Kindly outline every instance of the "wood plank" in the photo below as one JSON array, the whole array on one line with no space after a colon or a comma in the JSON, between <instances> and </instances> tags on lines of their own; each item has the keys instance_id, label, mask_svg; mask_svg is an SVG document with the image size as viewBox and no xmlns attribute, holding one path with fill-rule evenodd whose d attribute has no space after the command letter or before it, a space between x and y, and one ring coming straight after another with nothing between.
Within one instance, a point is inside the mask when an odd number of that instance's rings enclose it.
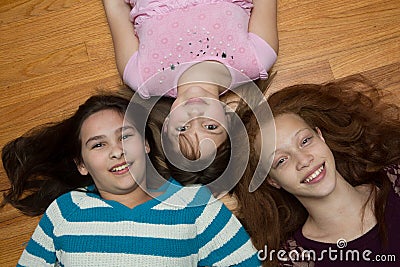
<instances>
[{"instance_id":1,"label":"wood plank","mask_svg":"<svg viewBox=\"0 0 400 267\"><path fill-rule=\"evenodd\" d=\"M44 95L39 95L31 94L22 101L17 101L0 107L0 113L7 118L0 126L0 131L2 134L0 141L0 145L4 145L6 141L16 138L35 126L45 123L52 122L56 122L66 118L72 114L87 98L96 93L107 91L115 91L119 90L121 85L116 82L116 76L96 80L85 84L75 85L53 91L43 91Z\"/></svg>"},{"instance_id":2,"label":"wood plank","mask_svg":"<svg viewBox=\"0 0 400 267\"><path fill-rule=\"evenodd\" d=\"M56 72L57 73L62 73L80 66L84 63L90 61L87 53L87 49L84 43L80 43L80 44L65 48L41 55L36 56L26 59L5 64L3 66L4 71L0 72L0 87L21 82Z\"/></svg>"},{"instance_id":3,"label":"wood plank","mask_svg":"<svg viewBox=\"0 0 400 267\"><path fill-rule=\"evenodd\" d=\"M338 57L338 53L348 50L350 55L353 49L359 49L360 46L368 46L379 43L387 43L389 38L393 38L391 46L399 41L400 9L399 2L391 0L379 0L377 1L360 1L346 2L341 4L333 1L305 1L300 5L294 1L286 2L280 2L281 12L288 11L285 17L282 13L279 17L280 35L280 41L281 49L276 68L292 68L318 61ZM363 54L359 55L362 60L367 55L375 54L376 50L373 51L366 49ZM400 58L400 51L394 51L392 63ZM350 63L344 68L343 72L350 70ZM340 61L345 62L347 53ZM378 50L386 50L381 48Z\"/></svg>"},{"instance_id":4,"label":"wood plank","mask_svg":"<svg viewBox=\"0 0 400 267\"><path fill-rule=\"evenodd\" d=\"M32 127L51 121L58 121L69 116L91 95L100 90L118 90L121 85L121 81L116 70L112 41L101 1L81 0L0 0L0 115L0 147L8 141L19 136ZM392 94L389 99L394 103L400 104L400 0L365 0L359 1L337 0L278 0L278 21L280 44L280 53L274 68L277 73L270 88L269 93L296 83L318 83L354 74L361 73ZM39 219L24 216L10 206L6 206L0 213L0 266L15 266L23 249L23 243L29 239ZM9 184L3 169L0 167L0 191L8 188Z\"/></svg>"},{"instance_id":5,"label":"wood plank","mask_svg":"<svg viewBox=\"0 0 400 267\"><path fill-rule=\"evenodd\" d=\"M330 65L328 61L322 61L320 62L314 62L308 65L305 64L298 68L286 68L281 70L277 70L277 72L273 79L269 88L266 95L269 95L287 86L302 83L322 83L334 79L333 73L330 68Z\"/></svg>"},{"instance_id":6,"label":"wood plank","mask_svg":"<svg viewBox=\"0 0 400 267\"><path fill-rule=\"evenodd\" d=\"M45 51L59 50L63 48L82 43L86 40L90 40L98 38L102 38L109 33L108 27L101 1L92 1L83 7L79 6L58 12L53 12L40 16L0 26L0 52L0 64L21 60L28 57L40 55ZM20 30L15 31L16 28Z\"/></svg>"},{"instance_id":7,"label":"wood plank","mask_svg":"<svg viewBox=\"0 0 400 267\"><path fill-rule=\"evenodd\" d=\"M113 77L117 79L118 75L114 64L114 60L109 60L99 60L99 62L95 64L89 62L85 62L74 68L64 71L51 73L17 83L8 85L7 88L1 87L0 88L3 93L2 97L0 100L0 106L7 105L7 103L13 103L17 102L22 98L43 97L50 92L53 92L61 90L72 90L73 87L76 90L89 89L93 88L79 88L78 84L87 84L90 82L95 82L96 86L101 86L101 82L99 79ZM20 92L17 94L14 92Z\"/></svg>"},{"instance_id":8,"label":"wood plank","mask_svg":"<svg viewBox=\"0 0 400 267\"><path fill-rule=\"evenodd\" d=\"M381 40L371 44L339 52L333 55L330 59L331 68L335 78L339 78L358 73L363 72L387 65L395 64L400 61L400 35L385 40ZM382 46L386 48L382 50Z\"/></svg>"},{"instance_id":9,"label":"wood plank","mask_svg":"<svg viewBox=\"0 0 400 267\"><path fill-rule=\"evenodd\" d=\"M30 238L39 221L40 217L30 217L22 215L17 211L9 206L6 206L2 211L0 218L0 225L3 225L0 228L0 266L15 266L18 260L19 256L22 252Z\"/></svg>"},{"instance_id":10,"label":"wood plank","mask_svg":"<svg viewBox=\"0 0 400 267\"><path fill-rule=\"evenodd\" d=\"M0 24L7 24L13 22L18 21L32 17L36 17L41 16L49 12L52 12L67 9L75 5L79 4L83 2L88 2L91 0L27 0L2 0L0 3L0 12L2 15L0 20Z\"/></svg>"}]
</instances>

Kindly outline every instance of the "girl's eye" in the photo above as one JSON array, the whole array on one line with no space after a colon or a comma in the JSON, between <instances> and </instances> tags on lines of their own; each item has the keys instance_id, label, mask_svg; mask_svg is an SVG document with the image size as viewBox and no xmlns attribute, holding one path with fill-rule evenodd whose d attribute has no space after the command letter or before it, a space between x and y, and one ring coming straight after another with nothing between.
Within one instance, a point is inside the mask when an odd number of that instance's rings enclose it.
<instances>
[{"instance_id":1,"label":"girl's eye","mask_svg":"<svg viewBox=\"0 0 400 267\"><path fill-rule=\"evenodd\" d=\"M203 126L208 130L214 130L218 128L218 126L213 124L211 124Z\"/></svg>"},{"instance_id":2,"label":"girl's eye","mask_svg":"<svg viewBox=\"0 0 400 267\"><path fill-rule=\"evenodd\" d=\"M183 132L187 130L188 128L188 126L179 126L181 127L177 127L176 130L179 132Z\"/></svg>"},{"instance_id":3,"label":"girl's eye","mask_svg":"<svg viewBox=\"0 0 400 267\"><path fill-rule=\"evenodd\" d=\"M121 136L121 140L125 140L131 136L133 135L127 134L126 134Z\"/></svg>"},{"instance_id":4,"label":"girl's eye","mask_svg":"<svg viewBox=\"0 0 400 267\"><path fill-rule=\"evenodd\" d=\"M312 137L308 137L304 139L303 138L302 145L305 145L311 141Z\"/></svg>"},{"instance_id":5,"label":"girl's eye","mask_svg":"<svg viewBox=\"0 0 400 267\"><path fill-rule=\"evenodd\" d=\"M283 164L286 160L285 158L282 158L278 160L276 164L276 167L278 167Z\"/></svg>"},{"instance_id":6,"label":"girl's eye","mask_svg":"<svg viewBox=\"0 0 400 267\"><path fill-rule=\"evenodd\" d=\"M103 143L97 143L93 145L92 148L93 149L99 148L103 146Z\"/></svg>"}]
</instances>

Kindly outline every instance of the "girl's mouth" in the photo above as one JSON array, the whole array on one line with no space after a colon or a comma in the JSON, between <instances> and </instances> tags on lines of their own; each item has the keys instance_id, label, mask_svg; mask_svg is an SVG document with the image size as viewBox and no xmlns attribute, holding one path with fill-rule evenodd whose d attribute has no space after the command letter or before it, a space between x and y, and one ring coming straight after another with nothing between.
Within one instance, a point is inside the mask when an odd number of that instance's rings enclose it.
<instances>
[{"instance_id":1,"label":"girl's mouth","mask_svg":"<svg viewBox=\"0 0 400 267\"><path fill-rule=\"evenodd\" d=\"M198 104L206 104L206 101L203 99L199 97L194 97L196 98L191 98L186 101L185 104L185 105Z\"/></svg>"},{"instance_id":2,"label":"girl's mouth","mask_svg":"<svg viewBox=\"0 0 400 267\"><path fill-rule=\"evenodd\" d=\"M114 173L119 172L120 172L126 169L127 171L128 169L132 164L130 163L123 163L125 164L116 165L111 168L110 171Z\"/></svg>"},{"instance_id":3,"label":"girl's mouth","mask_svg":"<svg viewBox=\"0 0 400 267\"><path fill-rule=\"evenodd\" d=\"M306 183L306 184L310 183L316 178L323 172L325 167L325 163L323 163L320 167L307 177L302 181L302 183Z\"/></svg>"}]
</instances>

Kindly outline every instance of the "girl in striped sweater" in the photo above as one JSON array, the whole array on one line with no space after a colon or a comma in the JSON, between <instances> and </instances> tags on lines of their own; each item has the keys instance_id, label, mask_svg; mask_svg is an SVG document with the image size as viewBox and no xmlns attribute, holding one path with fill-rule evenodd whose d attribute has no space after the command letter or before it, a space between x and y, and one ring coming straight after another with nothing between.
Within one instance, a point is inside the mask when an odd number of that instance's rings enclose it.
<instances>
[{"instance_id":1,"label":"girl in striped sweater","mask_svg":"<svg viewBox=\"0 0 400 267\"><path fill-rule=\"evenodd\" d=\"M152 173L147 171L148 157L154 142L148 130L144 139L145 121L145 109L133 104L134 117L127 110L129 100L111 95L91 96L71 118L56 124L46 125L12 141L4 147L2 155L3 164L12 186L5 196L5 203L10 203L30 216L44 213L17 265L19 266L260 266L256 251L243 227L230 211L203 186L192 186L184 187L171 178L155 190L149 190L147 184L152 181Z\"/></svg>"}]
</instances>

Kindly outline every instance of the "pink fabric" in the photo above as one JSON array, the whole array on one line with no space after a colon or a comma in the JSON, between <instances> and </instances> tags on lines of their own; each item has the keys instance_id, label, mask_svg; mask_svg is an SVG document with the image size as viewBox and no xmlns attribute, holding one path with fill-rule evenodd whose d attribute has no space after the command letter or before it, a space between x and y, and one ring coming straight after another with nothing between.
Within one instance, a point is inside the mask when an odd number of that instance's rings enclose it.
<instances>
[{"instance_id":1,"label":"pink fabric","mask_svg":"<svg viewBox=\"0 0 400 267\"><path fill-rule=\"evenodd\" d=\"M250 15L251 9L253 7L252 0L124 0L132 6L131 15L131 21L135 23L135 28L140 27L140 24L145 20L154 16L162 14L166 14L174 10L178 9L187 8L200 4L205 4L218 3L223 1L233 3L241 7Z\"/></svg>"},{"instance_id":2,"label":"pink fabric","mask_svg":"<svg viewBox=\"0 0 400 267\"><path fill-rule=\"evenodd\" d=\"M276 60L276 53L265 41L255 34L248 32L249 15L252 5L250 1L194 0L140 1L124 0L132 4L131 18L134 22L136 32L140 41L139 49L128 62L124 72L124 82L144 98L157 95L164 95L176 98L176 87L177 81L182 73L194 64L208 60L217 61L222 63L229 68L232 76L231 88L242 82L259 78L266 79L268 71Z\"/></svg>"}]
</instances>

